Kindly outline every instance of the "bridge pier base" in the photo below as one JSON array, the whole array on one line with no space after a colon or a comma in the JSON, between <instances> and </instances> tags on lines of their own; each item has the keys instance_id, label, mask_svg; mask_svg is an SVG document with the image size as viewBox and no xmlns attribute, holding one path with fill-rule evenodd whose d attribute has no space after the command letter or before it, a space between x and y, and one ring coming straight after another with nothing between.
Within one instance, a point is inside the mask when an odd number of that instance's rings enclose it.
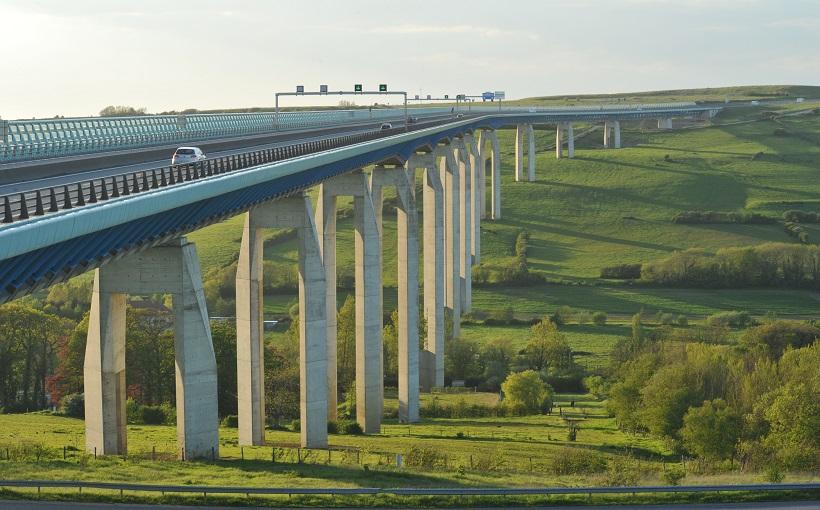
<instances>
[{"instance_id":1,"label":"bridge pier base","mask_svg":"<svg viewBox=\"0 0 820 510\"><path fill-rule=\"evenodd\" d=\"M84 365L84 389L86 397L86 449L97 454L127 454L125 399L125 326L126 294L170 293L173 298L175 334L177 437L180 458L186 459L218 457L219 442L218 437L217 381L216 365L199 266L194 245L181 237L168 243L112 262L96 270Z\"/></svg>"}]
</instances>

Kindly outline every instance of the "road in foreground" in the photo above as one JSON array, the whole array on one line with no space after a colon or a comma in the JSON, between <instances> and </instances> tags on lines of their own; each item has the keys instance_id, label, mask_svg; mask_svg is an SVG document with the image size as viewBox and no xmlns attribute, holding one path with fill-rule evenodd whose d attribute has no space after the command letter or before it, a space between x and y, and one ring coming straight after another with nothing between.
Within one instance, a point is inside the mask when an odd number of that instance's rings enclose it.
<instances>
[{"instance_id":1,"label":"road in foreground","mask_svg":"<svg viewBox=\"0 0 820 510\"><path fill-rule=\"evenodd\" d=\"M0 508L4 510L93 510L113 508L119 510L189 510L193 508L204 510L233 510L239 507L218 507L167 505L118 504L21 501L6 501L0 500ZM815 510L820 509L820 501L790 501L788 502L764 502L713 504L681 504L659 505L617 505L618 509L660 510L666 509L683 510ZM547 509L600 510L604 506L548 506L544 507L526 507L526 510ZM244 508L263 508L267 509L272 507L240 507ZM521 508L512 510L525 510Z\"/></svg>"}]
</instances>

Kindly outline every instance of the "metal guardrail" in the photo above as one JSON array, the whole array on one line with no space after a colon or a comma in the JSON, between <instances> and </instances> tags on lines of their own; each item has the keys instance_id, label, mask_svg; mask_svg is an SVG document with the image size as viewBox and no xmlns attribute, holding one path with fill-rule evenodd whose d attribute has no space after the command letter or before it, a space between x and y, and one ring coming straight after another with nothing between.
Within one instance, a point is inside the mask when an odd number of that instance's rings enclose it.
<instances>
[{"instance_id":1,"label":"metal guardrail","mask_svg":"<svg viewBox=\"0 0 820 510\"><path fill-rule=\"evenodd\" d=\"M339 125L351 123L397 119L405 117L402 109L373 109L288 112L279 114L278 128L275 127L275 116L274 112L223 114L164 115L100 118L77 118L4 121L4 136L0 136L0 162L22 161L169 144L208 140L236 136L245 136L283 131ZM414 108L414 116L427 116L449 111L445 108Z\"/></svg>"},{"instance_id":2,"label":"metal guardrail","mask_svg":"<svg viewBox=\"0 0 820 510\"><path fill-rule=\"evenodd\" d=\"M526 496L615 494L711 493L716 492L816 491L820 491L820 483L720 485L680 486L579 487L507 488L318 488L250 487L189 485L166 485L50 480L0 480L0 487L35 488L39 491L44 488L83 489L97 489L119 491L172 493L220 494L267 495L383 495L406 496Z\"/></svg>"},{"instance_id":3,"label":"metal guardrail","mask_svg":"<svg viewBox=\"0 0 820 510\"><path fill-rule=\"evenodd\" d=\"M300 156L382 138L405 132L405 127L394 128L326 138L267 149L257 150L200 161L196 163L169 166L147 170L124 173L112 176L80 181L58 186L47 187L0 197L0 224L8 224L47 214L162 188L184 184L188 182ZM446 120L423 122L407 126L410 131L429 127L451 121Z\"/></svg>"},{"instance_id":4,"label":"metal guardrail","mask_svg":"<svg viewBox=\"0 0 820 510\"><path fill-rule=\"evenodd\" d=\"M79 118L0 121L0 162L15 162L169 144L209 140L234 136L245 136L279 131L332 126L348 123L397 119L404 117L404 109L384 108L372 109L286 112L277 115L273 112L252 113L156 115L102 118L98 117ZM641 111L670 110L692 108L696 103L659 103L655 104L613 104L543 107L470 105L467 110L462 106L459 111L468 110L475 113L543 113ZM427 116L447 113L453 110L447 107L417 107L410 110L413 116Z\"/></svg>"}]
</instances>

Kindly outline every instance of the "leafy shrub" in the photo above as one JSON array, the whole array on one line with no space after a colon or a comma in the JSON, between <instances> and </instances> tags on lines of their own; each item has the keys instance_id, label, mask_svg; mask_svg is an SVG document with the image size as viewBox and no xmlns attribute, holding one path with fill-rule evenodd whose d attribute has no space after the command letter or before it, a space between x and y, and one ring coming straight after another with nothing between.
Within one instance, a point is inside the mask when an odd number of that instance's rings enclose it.
<instances>
[{"instance_id":1,"label":"leafy shrub","mask_svg":"<svg viewBox=\"0 0 820 510\"><path fill-rule=\"evenodd\" d=\"M336 421L330 420L327 423L327 432L330 434L338 434L339 429L338 424Z\"/></svg>"},{"instance_id":2,"label":"leafy shrub","mask_svg":"<svg viewBox=\"0 0 820 510\"><path fill-rule=\"evenodd\" d=\"M141 423L148 425L159 425L166 424L169 420L168 408L165 406L159 405L161 406L140 406L140 413Z\"/></svg>"},{"instance_id":3,"label":"leafy shrub","mask_svg":"<svg viewBox=\"0 0 820 510\"><path fill-rule=\"evenodd\" d=\"M301 430L301 424L300 420L296 419L292 420L289 426L290 430L294 432L300 432Z\"/></svg>"},{"instance_id":4,"label":"leafy shrub","mask_svg":"<svg viewBox=\"0 0 820 510\"><path fill-rule=\"evenodd\" d=\"M510 374L502 385L502 390L505 396L504 405L512 414L521 414L536 413L547 407L551 407L552 390L541 379L538 373L532 369L521 372Z\"/></svg>"},{"instance_id":5,"label":"leafy shrub","mask_svg":"<svg viewBox=\"0 0 820 510\"><path fill-rule=\"evenodd\" d=\"M227 428L238 428L238 415L226 415L221 421L221 426Z\"/></svg>"},{"instance_id":6,"label":"leafy shrub","mask_svg":"<svg viewBox=\"0 0 820 510\"><path fill-rule=\"evenodd\" d=\"M678 213L672 218L672 222L676 224L771 224L776 222L775 218L756 213L747 213L712 211L695 211L686 211Z\"/></svg>"},{"instance_id":7,"label":"leafy shrub","mask_svg":"<svg viewBox=\"0 0 820 510\"><path fill-rule=\"evenodd\" d=\"M554 324L559 325L564 325L571 321L575 315L575 311L569 306L563 305L564 306L559 306L556 310L549 318Z\"/></svg>"},{"instance_id":8,"label":"leafy shrub","mask_svg":"<svg viewBox=\"0 0 820 510\"><path fill-rule=\"evenodd\" d=\"M630 458L616 457L608 464L606 475L603 481L603 485L612 487L621 486L633 486L637 485L641 475L641 473L636 462Z\"/></svg>"},{"instance_id":9,"label":"leafy shrub","mask_svg":"<svg viewBox=\"0 0 820 510\"><path fill-rule=\"evenodd\" d=\"M603 267L600 272L600 277L607 279L639 279L641 276L641 264L619 264L619 265Z\"/></svg>"},{"instance_id":10,"label":"leafy shrub","mask_svg":"<svg viewBox=\"0 0 820 510\"><path fill-rule=\"evenodd\" d=\"M661 324L666 325L672 325L674 324L676 320L676 316L674 314L668 313L665 313L661 314L660 319Z\"/></svg>"},{"instance_id":11,"label":"leafy shrub","mask_svg":"<svg viewBox=\"0 0 820 510\"><path fill-rule=\"evenodd\" d=\"M820 213L808 211L792 210L788 210L783 213L783 218L786 222L803 223L820 223Z\"/></svg>"},{"instance_id":12,"label":"leafy shrub","mask_svg":"<svg viewBox=\"0 0 820 510\"><path fill-rule=\"evenodd\" d=\"M578 324L582 325L590 323L592 319L592 315L588 312L584 311L577 313L576 318Z\"/></svg>"},{"instance_id":13,"label":"leafy shrub","mask_svg":"<svg viewBox=\"0 0 820 510\"><path fill-rule=\"evenodd\" d=\"M609 390L609 384L600 375L592 375L584 378L583 382L586 390L600 400L606 397Z\"/></svg>"},{"instance_id":14,"label":"leafy shrub","mask_svg":"<svg viewBox=\"0 0 820 510\"><path fill-rule=\"evenodd\" d=\"M604 472L607 468L606 458L599 452L591 451L584 448L564 447L552 458L551 471L556 475L584 475Z\"/></svg>"},{"instance_id":15,"label":"leafy shrub","mask_svg":"<svg viewBox=\"0 0 820 510\"><path fill-rule=\"evenodd\" d=\"M68 394L63 397L60 403L60 412L67 416L77 418L84 418L84 394L80 393L74 393L72 394Z\"/></svg>"},{"instance_id":16,"label":"leafy shrub","mask_svg":"<svg viewBox=\"0 0 820 510\"><path fill-rule=\"evenodd\" d=\"M592 317L593 323L598 326L605 326L608 318L606 312L602 312L598 311L600 312L595 312Z\"/></svg>"},{"instance_id":17,"label":"leafy shrub","mask_svg":"<svg viewBox=\"0 0 820 510\"><path fill-rule=\"evenodd\" d=\"M688 325L688 319L686 315L681 314L677 316L676 321L677 325L683 327L689 326Z\"/></svg>"},{"instance_id":18,"label":"leafy shrub","mask_svg":"<svg viewBox=\"0 0 820 510\"><path fill-rule=\"evenodd\" d=\"M745 311L724 311L709 316L706 321L708 326L717 326L739 328L744 328L750 326L753 322L751 315Z\"/></svg>"},{"instance_id":19,"label":"leafy shrub","mask_svg":"<svg viewBox=\"0 0 820 510\"><path fill-rule=\"evenodd\" d=\"M339 421L339 433L346 435L362 435L363 431L359 423L355 421L349 420Z\"/></svg>"},{"instance_id":20,"label":"leafy shrub","mask_svg":"<svg viewBox=\"0 0 820 510\"><path fill-rule=\"evenodd\" d=\"M782 482L785 477L781 469L776 463L773 463L768 466L766 470L765 475L766 480L770 483L778 484Z\"/></svg>"},{"instance_id":21,"label":"leafy shrub","mask_svg":"<svg viewBox=\"0 0 820 510\"><path fill-rule=\"evenodd\" d=\"M445 458L438 448L430 446L413 446L406 453L404 457L405 464L412 467L418 467L430 469L435 469L439 467L443 467L445 463Z\"/></svg>"},{"instance_id":22,"label":"leafy shrub","mask_svg":"<svg viewBox=\"0 0 820 510\"><path fill-rule=\"evenodd\" d=\"M685 471L680 467L674 466L672 467L666 467L662 473L662 477L666 485L673 486L679 486L681 482L686 475Z\"/></svg>"}]
</instances>

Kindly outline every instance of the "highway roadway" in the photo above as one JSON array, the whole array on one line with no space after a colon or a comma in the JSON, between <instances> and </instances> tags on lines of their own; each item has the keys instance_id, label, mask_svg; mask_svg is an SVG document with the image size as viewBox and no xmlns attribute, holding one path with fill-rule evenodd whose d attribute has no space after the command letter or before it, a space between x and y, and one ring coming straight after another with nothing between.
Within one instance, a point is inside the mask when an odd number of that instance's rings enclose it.
<instances>
[{"instance_id":1,"label":"highway roadway","mask_svg":"<svg viewBox=\"0 0 820 510\"><path fill-rule=\"evenodd\" d=\"M130 510L189 510L193 508L205 510L234 510L238 507L195 506L127 504L82 503L26 501L8 501L0 500L0 509L5 510L98 510L107 509ZM672 509L677 510L820 510L820 501L791 501L789 502L773 502L693 504L653 505L617 505L617 509L664 510ZM533 510L537 509L550 510L565 510L569 508L573 510L601 510L605 506L545 506L543 507L529 507L514 510ZM262 508L269 509L274 507L244 507L240 508Z\"/></svg>"}]
</instances>

